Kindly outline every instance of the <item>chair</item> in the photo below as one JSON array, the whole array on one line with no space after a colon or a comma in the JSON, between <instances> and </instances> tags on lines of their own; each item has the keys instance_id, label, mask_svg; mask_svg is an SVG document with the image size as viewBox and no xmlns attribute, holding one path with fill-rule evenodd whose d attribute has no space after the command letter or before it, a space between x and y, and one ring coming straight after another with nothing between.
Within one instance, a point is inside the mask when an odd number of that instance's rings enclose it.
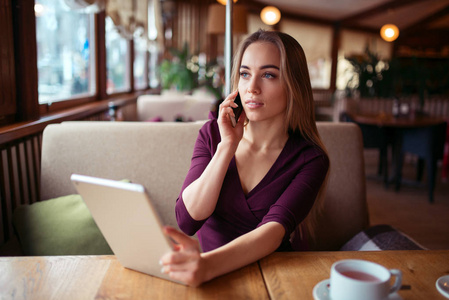
<instances>
[{"instance_id":1,"label":"chair","mask_svg":"<svg viewBox=\"0 0 449 300\"><path fill-rule=\"evenodd\" d=\"M142 95L137 98L137 116L139 121L145 121L158 120L167 122L171 122L176 120L193 121L207 120L209 112L212 108L213 100L210 96L199 94L187 95L176 93L168 93L161 95Z\"/></svg>"},{"instance_id":2,"label":"chair","mask_svg":"<svg viewBox=\"0 0 449 300\"><path fill-rule=\"evenodd\" d=\"M347 123L317 122L318 131L328 152L330 163L329 177L325 194L323 214L318 226L317 240L308 246L313 250L339 250L341 246L354 236L368 227L369 223L369 219L366 198L366 189L362 137L359 127L355 124Z\"/></svg>"},{"instance_id":3,"label":"chair","mask_svg":"<svg viewBox=\"0 0 449 300\"><path fill-rule=\"evenodd\" d=\"M421 181L425 164L427 168L427 180L429 201L431 204L434 200L434 192L437 168L437 161L443 158L444 146L446 135L446 122L443 122L437 125L419 128L405 128L401 129L401 144L400 148L401 152L401 159L399 159L396 173L396 190L399 190L402 179L402 174L403 158L405 153L411 153L418 156L417 175L417 181Z\"/></svg>"},{"instance_id":4,"label":"chair","mask_svg":"<svg viewBox=\"0 0 449 300\"><path fill-rule=\"evenodd\" d=\"M366 187L362 132L357 124L349 123L317 122L318 131L328 152L330 163L329 177L325 193L323 214L317 229L317 239L309 245L310 250L329 251L341 250L346 251L408 250L425 249L410 237L395 228L385 224L376 224L370 227L366 196Z\"/></svg>"},{"instance_id":5,"label":"chair","mask_svg":"<svg viewBox=\"0 0 449 300\"><path fill-rule=\"evenodd\" d=\"M344 112L341 115L341 120L345 122L352 122L357 124L360 128L362 133L363 141L363 147L368 149L372 149L374 148L379 150L379 159L378 170L377 175L383 179L385 185L388 186L388 148L392 143L392 136L387 128L374 125L363 124L359 123L352 119L350 115Z\"/></svg>"}]
</instances>

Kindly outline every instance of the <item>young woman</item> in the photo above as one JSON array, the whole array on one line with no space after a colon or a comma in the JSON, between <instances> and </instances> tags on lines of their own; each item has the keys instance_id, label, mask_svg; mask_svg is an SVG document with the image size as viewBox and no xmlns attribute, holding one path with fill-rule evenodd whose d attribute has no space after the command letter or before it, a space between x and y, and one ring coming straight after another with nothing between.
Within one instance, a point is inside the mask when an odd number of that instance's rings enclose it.
<instances>
[{"instance_id":1,"label":"young woman","mask_svg":"<svg viewBox=\"0 0 449 300\"><path fill-rule=\"evenodd\" d=\"M176 205L176 214L179 226L184 233L167 226L166 232L177 244L174 251L161 257L162 271L174 278L195 287L206 281L254 262L275 251L292 251L290 236L301 223L302 233L313 237L313 224L320 206L318 194L326 177L329 166L328 158L316 128L311 86L304 52L295 39L285 33L259 30L247 38L241 45L235 57L233 69L233 85L238 89L225 99L219 107L218 118L208 121L200 131L194 150L191 165ZM233 102L238 92L241 96L243 111L235 127L231 125L232 108L238 105ZM187 236L197 233L203 254L197 241Z\"/></svg>"}]
</instances>

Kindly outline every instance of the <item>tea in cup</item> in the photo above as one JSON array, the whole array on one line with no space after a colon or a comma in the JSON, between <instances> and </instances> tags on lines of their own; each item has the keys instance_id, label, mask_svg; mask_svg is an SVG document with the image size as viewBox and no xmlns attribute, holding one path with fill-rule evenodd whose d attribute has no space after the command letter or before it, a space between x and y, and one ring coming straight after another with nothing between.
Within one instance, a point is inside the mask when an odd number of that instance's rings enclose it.
<instances>
[{"instance_id":1,"label":"tea in cup","mask_svg":"<svg viewBox=\"0 0 449 300\"><path fill-rule=\"evenodd\" d=\"M350 259L338 261L331 266L330 284L330 298L333 300L385 300L389 295L398 291L402 283L402 271L395 269L388 269L378 264L369 261L361 260ZM392 276L396 277L394 284L391 285L390 280Z\"/></svg>"}]
</instances>

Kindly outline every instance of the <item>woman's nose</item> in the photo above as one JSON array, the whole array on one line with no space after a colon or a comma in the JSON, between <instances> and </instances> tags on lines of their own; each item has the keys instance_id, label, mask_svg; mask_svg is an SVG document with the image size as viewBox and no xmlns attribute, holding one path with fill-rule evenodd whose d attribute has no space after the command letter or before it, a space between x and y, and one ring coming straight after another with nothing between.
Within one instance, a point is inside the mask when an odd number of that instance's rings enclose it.
<instances>
[{"instance_id":1,"label":"woman's nose","mask_svg":"<svg viewBox=\"0 0 449 300\"><path fill-rule=\"evenodd\" d=\"M260 92L259 84L258 83L256 78L252 78L254 79L251 79L247 88L247 92L251 94L259 94Z\"/></svg>"}]
</instances>

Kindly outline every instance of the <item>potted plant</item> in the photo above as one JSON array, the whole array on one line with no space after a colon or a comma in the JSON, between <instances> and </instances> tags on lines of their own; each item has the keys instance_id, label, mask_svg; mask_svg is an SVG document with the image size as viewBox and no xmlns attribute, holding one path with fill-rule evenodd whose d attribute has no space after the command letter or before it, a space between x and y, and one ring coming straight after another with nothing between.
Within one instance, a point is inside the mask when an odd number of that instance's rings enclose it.
<instances>
[{"instance_id":1,"label":"potted plant","mask_svg":"<svg viewBox=\"0 0 449 300\"><path fill-rule=\"evenodd\" d=\"M349 97L351 97L356 90L362 98L379 97L386 98L394 96L395 92L394 81L395 71L395 66L394 62L381 60L378 55L370 51L367 46L364 54L360 55L353 55L346 58L352 66L353 70L353 75L347 84L346 90Z\"/></svg>"},{"instance_id":2,"label":"potted plant","mask_svg":"<svg viewBox=\"0 0 449 300\"><path fill-rule=\"evenodd\" d=\"M214 61L201 66L200 65L198 56L190 54L188 45L186 42L181 50L174 48L170 48L171 59L163 59L158 70L161 81L161 86L163 90L173 90L184 93L190 93L192 90L203 87L214 95L216 98L220 100L223 86L220 73L220 68L218 62Z\"/></svg>"},{"instance_id":3,"label":"potted plant","mask_svg":"<svg viewBox=\"0 0 449 300\"><path fill-rule=\"evenodd\" d=\"M172 55L172 59L164 59L161 63L159 67L159 73L161 80L162 89L167 90L171 89L182 92L186 91L190 91L195 88L197 84L194 72L188 68L188 61L190 56L187 44L185 44L183 49L179 50L174 48L170 49L170 54Z\"/></svg>"}]
</instances>

